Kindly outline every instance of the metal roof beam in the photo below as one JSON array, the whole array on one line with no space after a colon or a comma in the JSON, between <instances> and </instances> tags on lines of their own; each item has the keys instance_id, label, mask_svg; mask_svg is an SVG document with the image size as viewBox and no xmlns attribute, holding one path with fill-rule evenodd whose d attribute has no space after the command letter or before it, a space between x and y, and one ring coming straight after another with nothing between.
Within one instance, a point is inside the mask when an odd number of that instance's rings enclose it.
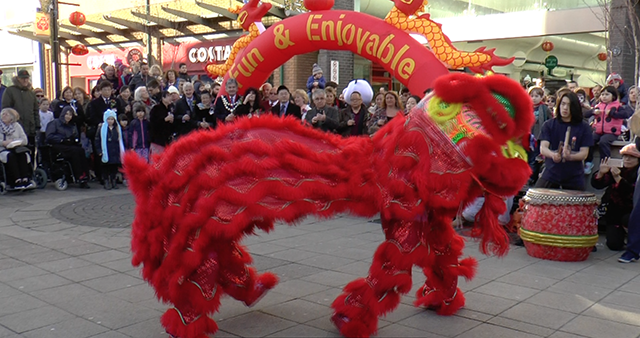
<instances>
[{"instance_id":1,"label":"metal roof beam","mask_svg":"<svg viewBox=\"0 0 640 338\"><path fill-rule=\"evenodd\" d=\"M71 31L75 30L82 34L86 36L96 38L107 42L111 41L105 36L108 34L103 33L99 33L92 31L88 29L80 28L63 24L60 24L59 26L66 29Z\"/></svg>"},{"instance_id":2,"label":"metal roof beam","mask_svg":"<svg viewBox=\"0 0 640 338\"><path fill-rule=\"evenodd\" d=\"M67 40L71 40L80 42L86 45L89 44L86 38L87 37L85 37L81 35L76 35L60 31L58 32L58 36L63 38Z\"/></svg>"},{"instance_id":3,"label":"metal roof beam","mask_svg":"<svg viewBox=\"0 0 640 338\"><path fill-rule=\"evenodd\" d=\"M165 28L176 29L176 23L166 19L151 15L148 15L144 13L140 13L132 10L131 13L133 15L144 20L145 20L156 23L156 24Z\"/></svg>"},{"instance_id":4,"label":"metal roof beam","mask_svg":"<svg viewBox=\"0 0 640 338\"><path fill-rule=\"evenodd\" d=\"M105 15L103 15L103 18L108 21L115 23L119 25L127 27L132 30L134 31L138 31L144 33L145 33L152 28L150 27L140 23L124 19L114 17ZM163 34L158 31L159 35L163 35Z\"/></svg>"},{"instance_id":5,"label":"metal roof beam","mask_svg":"<svg viewBox=\"0 0 640 338\"><path fill-rule=\"evenodd\" d=\"M44 37L39 37L34 35L33 32L27 31L16 31L8 30L9 33L18 36L31 40L36 41L42 44L50 45L50 40ZM71 48L70 44L64 40L59 40L59 44L64 47L67 48Z\"/></svg>"},{"instance_id":6,"label":"metal roof beam","mask_svg":"<svg viewBox=\"0 0 640 338\"><path fill-rule=\"evenodd\" d=\"M216 30L226 30L220 24L209 19L204 18L198 15L167 7L161 6L162 10L168 13L185 19L196 24L203 25Z\"/></svg>"},{"instance_id":7,"label":"metal roof beam","mask_svg":"<svg viewBox=\"0 0 640 338\"><path fill-rule=\"evenodd\" d=\"M210 11L218 14L231 20L236 20L237 18L237 14L235 14L224 8L209 4L196 0L195 3L199 6Z\"/></svg>"},{"instance_id":8,"label":"metal roof beam","mask_svg":"<svg viewBox=\"0 0 640 338\"><path fill-rule=\"evenodd\" d=\"M110 34L122 36L128 39L133 40L138 40L131 32L119 29L105 24L89 21L87 21L86 24L93 27L104 31L105 32Z\"/></svg>"}]
</instances>

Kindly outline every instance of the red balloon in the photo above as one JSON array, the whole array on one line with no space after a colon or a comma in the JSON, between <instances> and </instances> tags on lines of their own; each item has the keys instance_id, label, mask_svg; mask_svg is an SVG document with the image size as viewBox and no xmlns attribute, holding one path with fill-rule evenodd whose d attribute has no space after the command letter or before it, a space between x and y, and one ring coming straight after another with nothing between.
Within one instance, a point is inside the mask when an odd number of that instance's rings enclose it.
<instances>
[{"instance_id":1,"label":"red balloon","mask_svg":"<svg viewBox=\"0 0 640 338\"><path fill-rule=\"evenodd\" d=\"M306 8L311 11L314 11L329 10L334 6L335 0L304 0L303 3Z\"/></svg>"},{"instance_id":2,"label":"red balloon","mask_svg":"<svg viewBox=\"0 0 640 338\"><path fill-rule=\"evenodd\" d=\"M554 45L553 43L549 41L546 41L542 43L541 47L545 52L549 52L553 50L554 49Z\"/></svg>"},{"instance_id":3,"label":"red balloon","mask_svg":"<svg viewBox=\"0 0 640 338\"><path fill-rule=\"evenodd\" d=\"M86 23L86 16L82 13L77 11L72 13L71 12L69 19L70 23L74 25L75 26L80 26Z\"/></svg>"},{"instance_id":4,"label":"red balloon","mask_svg":"<svg viewBox=\"0 0 640 338\"><path fill-rule=\"evenodd\" d=\"M602 52L597 55L597 56L600 61L606 61L608 57L608 54L604 52Z\"/></svg>"},{"instance_id":5,"label":"red balloon","mask_svg":"<svg viewBox=\"0 0 640 338\"><path fill-rule=\"evenodd\" d=\"M72 55L73 54L79 56L85 55L89 52L86 46L82 44L78 44L71 48Z\"/></svg>"}]
</instances>

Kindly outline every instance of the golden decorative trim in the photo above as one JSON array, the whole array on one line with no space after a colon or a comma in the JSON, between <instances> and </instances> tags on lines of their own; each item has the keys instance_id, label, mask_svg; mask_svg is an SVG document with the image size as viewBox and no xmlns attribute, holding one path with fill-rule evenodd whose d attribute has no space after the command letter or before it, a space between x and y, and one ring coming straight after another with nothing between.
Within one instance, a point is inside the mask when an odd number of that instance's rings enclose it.
<instances>
[{"instance_id":1,"label":"golden decorative trim","mask_svg":"<svg viewBox=\"0 0 640 338\"><path fill-rule=\"evenodd\" d=\"M525 241L536 244L565 248L587 248L595 246L598 240L599 234L583 236L577 236L542 233L528 230L520 227L519 234L522 240Z\"/></svg>"},{"instance_id":2,"label":"golden decorative trim","mask_svg":"<svg viewBox=\"0 0 640 338\"><path fill-rule=\"evenodd\" d=\"M557 190L533 188L528 190L523 200L527 203L535 205L547 204L558 205L597 205L597 197L593 193L572 192Z\"/></svg>"}]
</instances>

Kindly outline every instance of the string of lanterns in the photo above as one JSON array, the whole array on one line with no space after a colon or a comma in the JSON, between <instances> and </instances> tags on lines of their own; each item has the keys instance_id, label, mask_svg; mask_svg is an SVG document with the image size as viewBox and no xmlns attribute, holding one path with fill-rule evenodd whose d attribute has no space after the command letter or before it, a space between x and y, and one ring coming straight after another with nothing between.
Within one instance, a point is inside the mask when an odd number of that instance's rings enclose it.
<instances>
[{"instance_id":1,"label":"string of lanterns","mask_svg":"<svg viewBox=\"0 0 640 338\"><path fill-rule=\"evenodd\" d=\"M69 15L69 20L71 24L77 27L84 25L86 22L86 15L81 12L75 11ZM80 56L88 54L88 48L83 44L79 43L72 47L71 52L74 55Z\"/></svg>"}]
</instances>

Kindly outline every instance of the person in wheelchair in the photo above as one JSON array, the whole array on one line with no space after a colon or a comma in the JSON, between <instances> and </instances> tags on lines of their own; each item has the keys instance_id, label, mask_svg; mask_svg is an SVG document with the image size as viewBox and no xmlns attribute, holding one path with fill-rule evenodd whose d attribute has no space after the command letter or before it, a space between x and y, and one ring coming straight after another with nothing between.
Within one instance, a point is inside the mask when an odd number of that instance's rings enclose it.
<instances>
[{"instance_id":1,"label":"person in wheelchair","mask_svg":"<svg viewBox=\"0 0 640 338\"><path fill-rule=\"evenodd\" d=\"M29 163L31 161L29 148L27 148L28 140L24 130L18 122L19 116L18 112L11 108L4 108L0 113L0 161L4 164L6 175L5 179L11 189L17 189L34 188L35 184L32 180L32 168Z\"/></svg>"},{"instance_id":2,"label":"person in wheelchair","mask_svg":"<svg viewBox=\"0 0 640 338\"><path fill-rule=\"evenodd\" d=\"M89 188L88 181L89 165L85 156L85 152L80 143L80 135L77 128L74 124L70 123L74 116L74 111L72 107L68 106L63 108L62 112L59 118L49 123L46 130L46 142L51 145L54 151L60 154L66 160L70 162L75 180L79 183L81 188Z\"/></svg>"}]
</instances>

